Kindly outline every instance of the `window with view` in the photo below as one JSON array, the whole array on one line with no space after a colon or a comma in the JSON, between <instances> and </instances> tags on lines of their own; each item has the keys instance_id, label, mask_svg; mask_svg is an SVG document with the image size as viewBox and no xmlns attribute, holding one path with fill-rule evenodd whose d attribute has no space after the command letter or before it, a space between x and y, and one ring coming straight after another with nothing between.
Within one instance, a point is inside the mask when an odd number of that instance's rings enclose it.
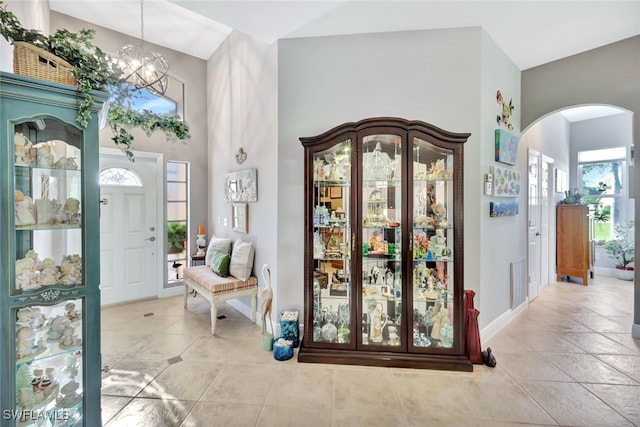
<instances>
[{"instance_id":1,"label":"window with view","mask_svg":"<svg viewBox=\"0 0 640 427\"><path fill-rule=\"evenodd\" d=\"M595 240L610 240L613 236L613 227L631 218L628 211L631 205L628 201L626 155L626 147L620 147L607 149L584 151L578 153L578 175L585 204L593 205L595 214Z\"/></svg>"}]
</instances>

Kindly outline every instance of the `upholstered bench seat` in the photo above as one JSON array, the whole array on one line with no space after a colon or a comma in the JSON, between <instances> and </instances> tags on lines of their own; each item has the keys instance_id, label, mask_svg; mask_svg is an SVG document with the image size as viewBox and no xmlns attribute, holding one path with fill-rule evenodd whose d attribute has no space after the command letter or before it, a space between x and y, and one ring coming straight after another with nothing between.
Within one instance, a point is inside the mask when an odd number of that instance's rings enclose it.
<instances>
[{"instance_id":1,"label":"upholstered bench seat","mask_svg":"<svg viewBox=\"0 0 640 427\"><path fill-rule=\"evenodd\" d=\"M196 291L211 304L211 334L215 335L217 315L217 311L216 304L231 299L247 296L251 296L252 309L251 314L251 319L254 323L256 319L257 299L258 285L256 277L250 277L244 281L233 276L221 277L214 273L210 267L206 265L190 267L184 269L183 280L185 286L184 293L184 307L187 308L189 287Z\"/></svg>"}]
</instances>

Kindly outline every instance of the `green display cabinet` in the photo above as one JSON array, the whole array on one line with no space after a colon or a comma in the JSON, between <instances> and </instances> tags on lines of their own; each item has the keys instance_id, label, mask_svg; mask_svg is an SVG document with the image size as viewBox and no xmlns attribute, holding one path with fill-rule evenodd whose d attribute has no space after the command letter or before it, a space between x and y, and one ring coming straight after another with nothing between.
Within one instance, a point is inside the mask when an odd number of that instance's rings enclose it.
<instances>
[{"instance_id":1,"label":"green display cabinet","mask_svg":"<svg viewBox=\"0 0 640 427\"><path fill-rule=\"evenodd\" d=\"M100 394L101 380L100 333L99 252L98 113L109 95L101 92L92 93L95 98L88 127L82 128L76 121L78 99L75 87L0 72L0 189L1 193L0 260L0 417L2 426L101 426Z\"/></svg>"}]
</instances>

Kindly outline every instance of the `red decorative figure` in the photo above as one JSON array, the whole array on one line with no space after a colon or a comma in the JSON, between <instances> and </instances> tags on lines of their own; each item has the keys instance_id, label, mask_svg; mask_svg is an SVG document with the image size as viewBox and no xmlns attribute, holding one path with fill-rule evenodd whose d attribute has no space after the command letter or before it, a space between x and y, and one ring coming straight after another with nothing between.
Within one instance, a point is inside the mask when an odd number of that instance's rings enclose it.
<instances>
[{"instance_id":1,"label":"red decorative figure","mask_svg":"<svg viewBox=\"0 0 640 427\"><path fill-rule=\"evenodd\" d=\"M471 290L465 290L465 338L465 354L472 364L483 364L479 331L477 318L480 312L474 308L474 304L473 299L475 295L475 292Z\"/></svg>"}]
</instances>

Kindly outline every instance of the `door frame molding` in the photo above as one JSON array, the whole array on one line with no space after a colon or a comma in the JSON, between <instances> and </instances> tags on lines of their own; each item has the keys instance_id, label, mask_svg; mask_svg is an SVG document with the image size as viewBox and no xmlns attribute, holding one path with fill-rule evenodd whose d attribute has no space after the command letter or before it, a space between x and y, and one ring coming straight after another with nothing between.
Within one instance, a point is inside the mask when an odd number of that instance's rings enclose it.
<instances>
[{"instance_id":1,"label":"door frame molding","mask_svg":"<svg viewBox=\"0 0 640 427\"><path fill-rule=\"evenodd\" d=\"M166 281L166 272L164 268L166 259L165 242L166 231L164 225L166 222L165 212L164 169L164 157L162 153L134 151L134 158L142 158L155 160L156 166L156 185L157 191L155 213L156 228L159 236L162 232L162 239L158 239L159 243L156 266L156 297L161 298L164 294L164 284ZM99 153L100 157L103 155L117 156L126 159L125 154L120 150L115 148L99 147Z\"/></svg>"},{"instance_id":2,"label":"door frame molding","mask_svg":"<svg viewBox=\"0 0 640 427\"><path fill-rule=\"evenodd\" d=\"M527 226L526 234L527 238L527 279L527 305L540 295L542 287L541 285L540 244L541 239L537 238L540 234L541 209L540 204L541 197L540 193L541 185L541 169L542 155L538 150L528 147L527 150L527 218L526 222ZM531 247L531 237L530 233L531 225L531 208L532 204L531 193L531 183L530 179L531 173L531 156L537 156L536 183L536 199L535 203L538 207L538 215L535 219L536 227L536 242L535 253L532 254ZM532 256L536 256L537 263L534 274L536 275L535 280L536 287L535 296L532 296L531 288L532 276L531 264Z\"/></svg>"},{"instance_id":3,"label":"door frame molding","mask_svg":"<svg viewBox=\"0 0 640 427\"><path fill-rule=\"evenodd\" d=\"M547 277L541 278L540 289L541 291L546 285L555 281L555 266L555 206L554 202L555 184L555 178L554 169L555 159L547 155L541 153L541 169L544 162L548 165L547 175L548 193L545 201L541 194L541 207L546 209L546 213L548 220L546 233L546 237L548 245L546 248L540 248L540 257L546 256L547 260ZM541 208L541 217L545 214ZM541 277L542 275L542 264L541 267ZM550 232L553 228L554 232Z\"/></svg>"}]
</instances>

